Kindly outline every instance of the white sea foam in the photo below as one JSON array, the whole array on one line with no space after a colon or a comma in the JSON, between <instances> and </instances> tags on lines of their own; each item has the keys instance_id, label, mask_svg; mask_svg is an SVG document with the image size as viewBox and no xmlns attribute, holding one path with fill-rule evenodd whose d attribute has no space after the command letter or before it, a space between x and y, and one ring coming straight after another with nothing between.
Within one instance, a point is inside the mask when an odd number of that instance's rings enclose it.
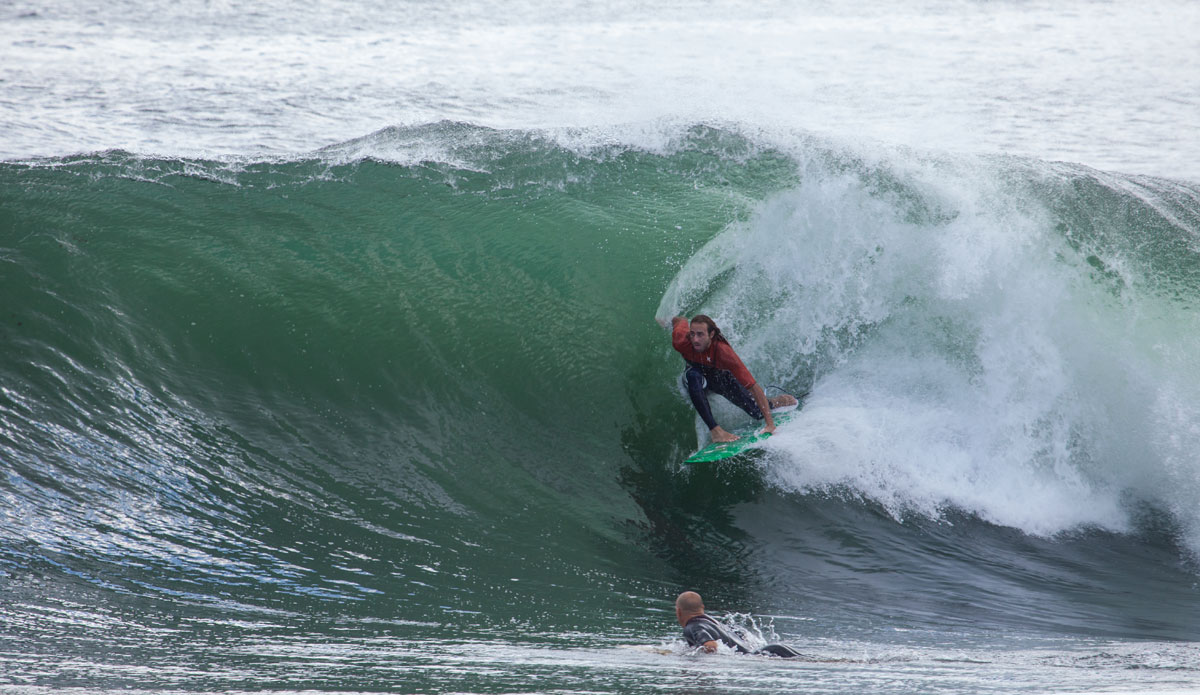
<instances>
[{"instance_id":1,"label":"white sea foam","mask_svg":"<svg viewBox=\"0 0 1200 695\"><path fill-rule=\"evenodd\" d=\"M797 491L848 489L880 504L899 517L912 512L938 517L950 506L1040 536L1091 526L1126 532L1144 503L1174 514L1192 550L1200 550L1200 410L1199 329L1187 303L1159 291L1132 242L1124 252L1111 249L1100 259L1071 247L1061 230L1063 212L1007 182L1010 163L984 164L972 159L925 162L910 158L872 163L852 174L809 172L803 185L766 201L749 221L732 225L683 267L663 297L660 316L702 310L716 319L763 380L798 387L816 379L799 421L770 440L769 480L780 489ZM1125 273L1115 289L1109 276ZM1106 276L1090 263L1111 266Z\"/></svg>"},{"instance_id":2,"label":"white sea foam","mask_svg":"<svg viewBox=\"0 0 1200 695\"><path fill-rule=\"evenodd\" d=\"M1053 3L949 3L929 1L854 3L723 0L707 3L567 3L468 1L447 5L353 1L315 5L297 13L293 3L112 3L81 0L70 3L25 2L0 13L0 113L5 129L0 158L57 155L118 148L144 154L201 156L297 154L348 141L387 127L454 121L497 128L528 129L612 126L676 118L689 122L718 120L935 149L1013 153L1135 172L1200 179L1200 144L1179 125L1193 122L1200 98L1194 77L1200 70L1194 39L1200 7L1184 0L1153 3L1119 2L1075 8Z\"/></svg>"}]
</instances>

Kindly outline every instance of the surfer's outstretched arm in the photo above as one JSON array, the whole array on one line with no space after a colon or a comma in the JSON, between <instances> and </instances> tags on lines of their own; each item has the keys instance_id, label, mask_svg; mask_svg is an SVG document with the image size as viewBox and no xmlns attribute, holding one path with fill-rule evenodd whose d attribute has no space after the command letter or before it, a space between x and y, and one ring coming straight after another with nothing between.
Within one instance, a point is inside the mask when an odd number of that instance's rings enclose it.
<instances>
[{"instance_id":1,"label":"surfer's outstretched arm","mask_svg":"<svg viewBox=\"0 0 1200 695\"><path fill-rule=\"evenodd\" d=\"M794 649L786 645L780 644L770 644L754 652L757 654L769 654L777 657L786 658L794 658L802 655Z\"/></svg>"}]
</instances>

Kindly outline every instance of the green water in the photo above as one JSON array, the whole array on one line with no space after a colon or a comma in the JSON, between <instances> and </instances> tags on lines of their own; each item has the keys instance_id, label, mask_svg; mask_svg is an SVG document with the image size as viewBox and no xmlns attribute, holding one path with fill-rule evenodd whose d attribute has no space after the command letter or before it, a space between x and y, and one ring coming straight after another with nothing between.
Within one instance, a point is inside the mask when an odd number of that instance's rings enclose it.
<instances>
[{"instance_id":1,"label":"green water","mask_svg":"<svg viewBox=\"0 0 1200 695\"><path fill-rule=\"evenodd\" d=\"M118 152L0 166L0 457L3 686L161 691L306 690L437 692L643 692L654 689L793 691L798 683L904 692L963 692L1007 672L1018 690L1039 690L1061 662L1078 688L1126 685L1125 669L1167 662L1194 673L1195 657L1160 641L1194 638L1192 463L1186 457L1190 335L1197 191L1183 184L1031 162L923 161L891 166L810 141L787 151L728 129L689 127L663 150L564 146L553 135L444 125L390 131L300 160L212 161L143 158ZM717 316L760 381L814 393L793 424L743 465L683 471L678 463L698 446L694 413L677 385L681 364L654 316L703 310ZM679 644L669 602L682 588L698 589L717 611L751 613L762 636L804 645L812 658L785 667L730 658L707 666ZM459 142L438 160L395 161L346 154L407 137ZM1121 367L1102 388L1093 377L1106 354ZM1118 447L1103 429L1116 421L1137 429ZM1004 381L1001 367L1024 360L1029 379ZM1087 663L1106 648L1116 656L1094 673ZM885 432L892 457L866 449ZM1030 482L1014 502L1006 486L1017 477Z\"/></svg>"}]
</instances>

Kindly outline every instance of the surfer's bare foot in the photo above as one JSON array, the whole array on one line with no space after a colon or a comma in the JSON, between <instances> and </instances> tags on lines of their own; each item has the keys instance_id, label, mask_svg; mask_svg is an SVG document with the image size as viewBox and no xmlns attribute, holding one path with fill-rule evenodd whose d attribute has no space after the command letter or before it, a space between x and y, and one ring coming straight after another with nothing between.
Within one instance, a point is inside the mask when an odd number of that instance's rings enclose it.
<instances>
[{"instance_id":1,"label":"surfer's bare foot","mask_svg":"<svg viewBox=\"0 0 1200 695\"><path fill-rule=\"evenodd\" d=\"M726 431L719 426L718 426L710 430L710 435L713 442L720 443L724 443L736 441L739 437Z\"/></svg>"},{"instance_id":2,"label":"surfer's bare foot","mask_svg":"<svg viewBox=\"0 0 1200 695\"><path fill-rule=\"evenodd\" d=\"M796 405L798 402L796 398L788 394L783 394L767 400L771 409Z\"/></svg>"}]
</instances>

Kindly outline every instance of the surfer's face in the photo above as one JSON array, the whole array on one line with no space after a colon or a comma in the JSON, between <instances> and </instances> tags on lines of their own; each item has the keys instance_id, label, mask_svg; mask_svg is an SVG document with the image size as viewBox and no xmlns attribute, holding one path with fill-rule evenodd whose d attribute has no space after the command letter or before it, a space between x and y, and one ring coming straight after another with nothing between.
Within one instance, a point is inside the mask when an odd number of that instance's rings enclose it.
<instances>
[{"instance_id":1,"label":"surfer's face","mask_svg":"<svg viewBox=\"0 0 1200 695\"><path fill-rule=\"evenodd\" d=\"M691 323L688 335L694 350L698 352L703 352L707 350L711 342L711 336L705 323Z\"/></svg>"}]
</instances>

